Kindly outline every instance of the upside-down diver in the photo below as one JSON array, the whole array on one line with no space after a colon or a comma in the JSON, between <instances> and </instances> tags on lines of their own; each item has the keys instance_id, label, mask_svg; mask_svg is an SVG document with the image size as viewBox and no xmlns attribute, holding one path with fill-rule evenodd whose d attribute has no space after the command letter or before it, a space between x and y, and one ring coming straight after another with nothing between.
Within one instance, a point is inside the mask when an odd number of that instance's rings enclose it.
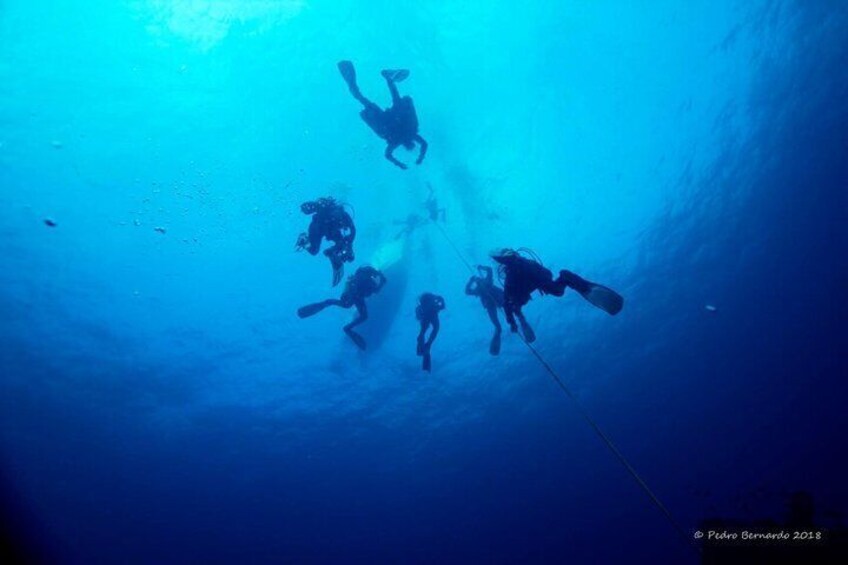
<instances>
[{"instance_id":1,"label":"upside-down diver","mask_svg":"<svg viewBox=\"0 0 848 565\"><path fill-rule=\"evenodd\" d=\"M364 108L360 113L362 120L381 138L387 142L385 158L401 169L408 169L407 165L397 160L393 155L398 146L403 145L407 150L412 150L417 142L419 146L419 155L415 162L419 166L423 161L429 145L418 132L418 118L411 96L401 97L397 89L396 83L403 81L410 75L408 70L384 70L380 73L386 81L392 98L392 106L385 110L362 95L356 81L356 73L352 62L344 60L338 63L339 70L354 98L362 104Z\"/></svg>"}]
</instances>

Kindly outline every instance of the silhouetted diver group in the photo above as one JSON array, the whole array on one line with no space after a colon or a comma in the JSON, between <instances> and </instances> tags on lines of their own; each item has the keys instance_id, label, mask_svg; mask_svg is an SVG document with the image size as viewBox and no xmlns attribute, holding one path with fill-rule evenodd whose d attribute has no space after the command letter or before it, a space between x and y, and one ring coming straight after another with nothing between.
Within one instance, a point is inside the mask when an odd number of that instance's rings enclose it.
<instances>
[{"instance_id":1,"label":"silhouetted diver group","mask_svg":"<svg viewBox=\"0 0 848 565\"><path fill-rule=\"evenodd\" d=\"M592 304L614 316L623 308L623 298L613 290L585 279L567 270L561 270L556 279L532 252L506 248L492 255L503 287L496 286L491 266L478 265L479 276L471 276L465 288L465 293L479 298L496 330L488 348L491 355L499 355L502 330L497 311L501 309L512 333L520 333L528 344L536 340L535 332L526 320L522 311L534 291L561 297L567 288L572 288ZM418 132L418 120L412 97L399 95L396 84L410 76L406 69L381 71L392 96L392 106L384 110L363 96L357 85L354 67L350 61L340 61L338 68L352 95L364 108L360 113L361 118L378 136L386 141L385 158L403 170L408 167L393 156L394 151L400 144L410 150L419 145L418 166L424 161L428 145ZM355 223L342 204L328 196L301 204L301 211L312 218L307 230L297 238L296 248L317 256L323 239L334 244L323 252L329 259L333 270L332 285L337 286L344 274L344 263L355 261L353 246L356 233ZM342 329L360 349L366 350L366 341L352 329L368 319L365 299L379 292L387 282L383 273L371 266L362 266L349 277L339 299L329 299L302 307L297 312L300 318L311 317L329 306L355 307L358 315ZM422 357L422 366L425 371L431 371L431 347L440 330L439 312L445 308L445 298L430 292L420 294L415 314L420 326L416 348L417 355ZM404 228L396 237L402 237L427 221L436 222L445 220L445 209L438 206L432 187L428 183L429 195L425 203L428 219L413 214L402 224Z\"/></svg>"}]
</instances>

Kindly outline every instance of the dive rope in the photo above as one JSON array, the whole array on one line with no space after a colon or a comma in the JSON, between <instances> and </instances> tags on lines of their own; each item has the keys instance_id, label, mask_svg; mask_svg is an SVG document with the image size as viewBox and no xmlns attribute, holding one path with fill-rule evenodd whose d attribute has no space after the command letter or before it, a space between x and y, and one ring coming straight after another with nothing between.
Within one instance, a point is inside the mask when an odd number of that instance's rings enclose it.
<instances>
[{"instance_id":1,"label":"dive rope","mask_svg":"<svg viewBox=\"0 0 848 565\"><path fill-rule=\"evenodd\" d=\"M521 340L543 367L562 391L571 399L580 414L611 452L620 462L654 504L664 515L686 544L700 554L702 549L695 543L690 535L674 517L666 506L650 488L644 480L606 434L589 414L551 365L547 362L538 350L519 333ZM453 249L457 256L474 276L475 271L441 225L437 222L433 222Z\"/></svg>"}]
</instances>

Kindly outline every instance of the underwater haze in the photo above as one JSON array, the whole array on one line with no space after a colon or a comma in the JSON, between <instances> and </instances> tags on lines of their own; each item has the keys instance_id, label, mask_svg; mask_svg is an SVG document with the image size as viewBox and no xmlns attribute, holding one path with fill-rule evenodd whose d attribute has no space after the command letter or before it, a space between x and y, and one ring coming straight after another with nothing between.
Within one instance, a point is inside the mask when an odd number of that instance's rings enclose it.
<instances>
[{"instance_id":1,"label":"underwater haze","mask_svg":"<svg viewBox=\"0 0 848 565\"><path fill-rule=\"evenodd\" d=\"M848 505L846 450L848 318L848 4L823 0L565 1L209 0L0 0L0 480L5 531L20 556L52 563L696 563L699 557L580 415L587 411L689 535L707 517L783 519L787 493L806 490L816 501L818 523L837 526ZM624 311L612 318L569 291L561 298L536 295L524 310L538 337L534 346L580 403L565 395L519 337L505 328L500 356L487 353L492 327L478 299L463 294L469 268L504 247L532 249L554 273L563 267L609 285L625 297ZM325 257L294 252L295 240L309 222L299 205L325 195L351 205L357 228L355 268L371 263L390 279L362 328L369 350L360 352L341 330L353 312L337 308L301 321L299 306L339 295ZM385 144L364 124L335 64L353 60L362 92L383 107L391 102L381 69L410 69L400 93L412 96L429 150L423 164L402 171L383 158ZM417 296L426 290L446 297L430 374L415 354ZM431 186L446 218L398 235L410 214L422 214ZM416 155L400 147L395 156L410 164Z\"/></svg>"}]
</instances>

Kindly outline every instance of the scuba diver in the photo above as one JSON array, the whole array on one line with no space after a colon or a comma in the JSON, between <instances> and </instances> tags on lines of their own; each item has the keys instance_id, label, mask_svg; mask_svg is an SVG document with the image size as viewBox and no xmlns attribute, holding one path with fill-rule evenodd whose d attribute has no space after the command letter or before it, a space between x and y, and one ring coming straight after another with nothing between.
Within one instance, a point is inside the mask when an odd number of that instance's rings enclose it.
<instances>
[{"instance_id":1,"label":"scuba diver","mask_svg":"<svg viewBox=\"0 0 848 565\"><path fill-rule=\"evenodd\" d=\"M419 297L419 301L415 311L416 317L420 324L420 330L417 339L417 355L423 358L422 366L423 370L429 372L431 369L431 347L439 332L440 327L439 312L445 308L445 302L443 297L431 293L425 292ZM429 338L425 339L425 334L427 329L432 326Z\"/></svg>"},{"instance_id":2,"label":"scuba diver","mask_svg":"<svg viewBox=\"0 0 848 565\"><path fill-rule=\"evenodd\" d=\"M343 327L344 331L361 350L366 350L366 343L362 336L353 331L353 328L367 320L368 314L365 299L379 292L386 283L386 278L381 272L370 266L360 267L348 280L340 299L329 299L299 308L297 312L299 318L311 317L329 306L338 306L347 309L353 306L358 311L355 319Z\"/></svg>"},{"instance_id":3,"label":"scuba diver","mask_svg":"<svg viewBox=\"0 0 848 565\"><path fill-rule=\"evenodd\" d=\"M393 222L394 225L399 226L403 226L403 228L396 234L394 239L397 240L404 236L408 237L418 228L424 225L426 221L423 217L416 214L411 214L404 220L397 220Z\"/></svg>"},{"instance_id":4,"label":"scuba diver","mask_svg":"<svg viewBox=\"0 0 848 565\"><path fill-rule=\"evenodd\" d=\"M489 350L490 354L496 356L500 352L502 328L498 316L498 308L504 308L504 290L494 285L492 268L487 266L480 265L476 268L482 276L472 276L467 283L465 289L466 295L479 297L482 305L487 312L492 323L495 327L495 332L491 340Z\"/></svg>"},{"instance_id":5,"label":"scuba diver","mask_svg":"<svg viewBox=\"0 0 848 565\"><path fill-rule=\"evenodd\" d=\"M526 342L532 343L537 337L525 319L521 309L530 299L533 291L561 297L569 286L590 303L612 315L616 314L623 308L623 297L611 289L586 280L567 270L561 270L555 281L551 271L544 267L538 259L524 257L517 250L505 249L491 256L500 265L499 274L504 278L504 312L512 332L518 331L515 320L517 316Z\"/></svg>"},{"instance_id":6,"label":"scuba diver","mask_svg":"<svg viewBox=\"0 0 848 565\"><path fill-rule=\"evenodd\" d=\"M392 97L392 106L384 110L363 96L356 82L356 73L351 61L344 60L336 64L353 97L365 107L359 115L367 125L381 138L388 143L384 154L387 160L402 169L407 169L407 165L394 158L393 153L398 146L402 145L409 150L413 150L417 142L420 147L416 164L420 165L424 159L429 145L418 133L418 119L411 96L399 96L396 84L406 79L409 75L409 70L384 70L380 73L386 81Z\"/></svg>"},{"instance_id":7,"label":"scuba diver","mask_svg":"<svg viewBox=\"0 0 848 565\"><path fill-rule=\"evenodd\" d=\"M446 219L446 209L443 207L439 209L432 186L428 181L427 185L429 190L428 199L423 203L427 211L429 219L434 222L441 220L443 223Z\"/></svg>"},{"instance_id":8,"label":"scuba diver","mask_svg":"<svg viewBox=\"0 0 848 565\"><path fill-rule=\"evenodd\" d=\"M395 239L399 239L404 236L409 236L418 228L426 224L427 220L435 223L439 221L445 222L445 208L439 208L431 184L427 183L429 190L429 194L427 199L423 204L427 214L426 218L418 214L409 214L406 219L393 221L394 225L403 226L402 230L396 234Z\"/></svg>"},{"instance_id":9,"label":"scuba diver","mask_svg":"<svg viewBox=\"0 0 848 565\"><path fill-rule=\"evenodd\" d=\"M307 232L299 235L295 248L298 251L305 249L312 255L316 255L320 249L322 237L335 244L324 251L324 255L328 257L331 263L333 271L333 277L332 286L336 286L342 279L344 272L344 263L354 261L353 241L356 235L356 230L353 220L341 204L329 197L306 202L301 205L301 211L305 214L313 216Z\"/></svg>"}]
</instances>

